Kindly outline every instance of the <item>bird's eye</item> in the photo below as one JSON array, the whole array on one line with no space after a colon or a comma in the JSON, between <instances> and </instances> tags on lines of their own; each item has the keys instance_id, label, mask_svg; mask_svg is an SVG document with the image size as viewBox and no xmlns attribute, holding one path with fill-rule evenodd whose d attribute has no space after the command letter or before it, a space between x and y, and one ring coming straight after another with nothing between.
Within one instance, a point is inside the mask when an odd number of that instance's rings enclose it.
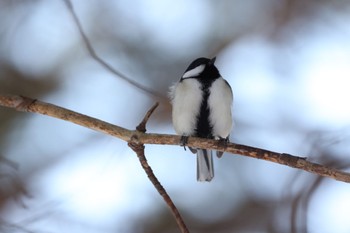
<instances>
[{"instance_id":1,"label":"bird's eye","mask_svg":"<svg viewBox=\"0 0 350 233\"><path fill-rule=\"evenodd\" d=\"M194 68L187 71L183 74L182 78L186 78L195 77L202 73L205 68L205 65L203 64L201 65L200 65Z\"/></svg>"}]
</instances>

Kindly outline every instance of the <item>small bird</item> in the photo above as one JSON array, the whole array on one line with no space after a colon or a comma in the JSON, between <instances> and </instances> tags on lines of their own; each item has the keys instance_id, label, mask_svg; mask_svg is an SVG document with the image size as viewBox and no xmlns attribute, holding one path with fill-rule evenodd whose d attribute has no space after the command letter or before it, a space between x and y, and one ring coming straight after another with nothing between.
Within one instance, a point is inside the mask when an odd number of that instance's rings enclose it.
<instances>
[{"instance_id":1,"label":"small bird","mask_svg":"<svg viewBox=\"0 0 350 233\"><path fill-rule=\"evenodd\" d=\"M193 136L205 138L221 140L223 143L227 143L232 126L232 120L231 109L233 101L233 95L231 87L226 80L222 78L218 70L214 64L217 57L210 59L202 57L193 61L186 70L179 81L175 85L171 87L170 95L172 104L172 119L174 128L177 134L182 136L181 142L185 147L188 136ZM197 181L211 181L214 176L213 158L212 151L199 149L189 148L193 153L197 153ZM217 156L221 158L222 152L217 151Z\"/></svg>"}]
</instances>

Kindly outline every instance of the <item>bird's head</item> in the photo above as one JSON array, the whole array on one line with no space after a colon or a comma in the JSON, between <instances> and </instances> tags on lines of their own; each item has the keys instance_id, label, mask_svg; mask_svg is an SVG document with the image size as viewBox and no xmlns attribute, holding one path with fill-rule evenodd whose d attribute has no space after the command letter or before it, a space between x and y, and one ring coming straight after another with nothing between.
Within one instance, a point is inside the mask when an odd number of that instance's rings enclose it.
<instances>
[{"instance_id":1,"label":"bird's head","mask_svg":"<svg viewBox=\"0 0 350 233\"><path fill-rule=\"evenodd\" d=\"M210 59L202 57L193 61L188 67L184 73L182 77L182 79L191 78L199 78L203 77L203 78L209 75L209 77L216 78L216 72L219 76L219 73L217 69L214 64L216 59L216 57Z\"/></svg>"}]
</instances>

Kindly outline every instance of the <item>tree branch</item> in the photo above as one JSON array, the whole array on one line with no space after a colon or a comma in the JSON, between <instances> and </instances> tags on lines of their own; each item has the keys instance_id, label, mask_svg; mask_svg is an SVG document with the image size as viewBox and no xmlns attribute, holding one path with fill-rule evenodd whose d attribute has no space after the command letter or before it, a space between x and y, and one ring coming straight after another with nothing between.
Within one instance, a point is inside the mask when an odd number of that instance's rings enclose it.
<instances>
[{"instance_id":1,"label":"tree branch","mask_svg":"<svg viewBox=\"0 0 350 233\"><path fill-rule=\"evenodd\" d=\"M182 233L189 233L189 231L182 218L178 210L168 194L154 174L153 171L148 163L144 153L144 144L140 144L138 140L131 140L127 143L129 147L134 150L138 157L141 165L144 170L146 173L149 179L162 197L166 203L169 207L174 216L177 223ZM136 128L137 131L144 133L146 132L146 124L149 118L158 105L158 103L156 103L146 114L144 118L141 122Z\"/></svg>"},{"instance_id":2,"label":"tree branch","mask_svg":"<svg viewBox=\"0 0 350 233\"><path fill-rule=\"evenodd\" d=\"M71 0L62 0L65 4L68 10L72 17L74 22L78 29L80 35L86 47L88 52L93 59L107 70L133 86L146 93L152 95L161 99L164 99L164 96L160 93L145 86L133 80L114 68L100 57L96 52L91 43L89 39L85 33L78 17L77 16L72 3Z\"/></svg>"},{"instance_id":3,"label":"tree branch","mask_svg":"<svg viewBox=\"0 0 350 233\"><path fill-rule=\"evenodd\" d=\"M177 145L181 145L181 137L176 135L160 134L149 134L134 130L129 130L73 111L47 103L21 96L5 95L0 95L0 105L21 111L32 112L50 116L67 121L119 138L127 142L133 141L142 144ZM194 137L189 137L188 142L188 146L204 149L211 149L223 151L234 154L265 160L303 170L317 175L330 178L336 180L350 183L350 173L345 172L326 166L308 161L306 158L283 153L279 153L244 145L229 143L225 146L221 145L218 141L214 140Z\"/></svg>"},{"instance_id":4,"label":"tree branch","mask_svg":"<svg viewBox=\"0 0 350 233\"><path fill-rule=\"evenodd\" d=\"M153 113L156 108L157 108L159 104L158 102L152 106L146 114L141 122L136 128L136 130L144 133L146 132L146 125L150 117Z\"/></svg>"}]
</instances>

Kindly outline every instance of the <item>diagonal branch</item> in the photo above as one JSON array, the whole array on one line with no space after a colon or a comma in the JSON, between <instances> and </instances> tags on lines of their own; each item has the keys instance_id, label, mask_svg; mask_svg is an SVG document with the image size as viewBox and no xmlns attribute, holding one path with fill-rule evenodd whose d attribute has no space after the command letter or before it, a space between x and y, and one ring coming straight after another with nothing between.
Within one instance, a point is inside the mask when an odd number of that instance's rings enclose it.
<instances>
[{"instance_id":1,"label":"diagonal branch","mask_svg":"<svg viewBox=\"0 0 350 233\"><path fill-rule=\"evenodd\" d=\"M158 107L159 103L157 102L158 103L154 104L146 114L141 122L136 128L136 130L144 133L146 132L146 125L150 117L153 113L156 108Z\"/></svg>"},{"instance_id":2,"label":"diagonal branch","mask_svg":"<svg viewBox=\"0 0 350 233\"><path fill-rule=\"evenodd\" d=\"M176 135L160 134L148 134L134 130L130 130L75 112L61 107L35 100L26 97L0 94L0 105L18 110L19 111L33 112L53 117L71 122L121 139L128 142L132 140L142 144L176 145L181 145L181 137ZM259 159L265 160L299 169L321 176L344 182L350 183L350 173L345 172L326 166L308 161L306 158L283 153L279 153L266 150L249 146L232 143L228 143L226 147L221 145L219 141L208 139L193 137L189 137L188 142L188 146L204 149L212 149Z\"/></svg>"},{"instance_id":3,"label":"diagonal branch","mask_svg":"<svg viewBox=\"0 0 350 233\"><path fill-rule=\"evenodd\" d=\"M81 23L75 11L72 3L71 0L63 0L76 25L78 29L80 35L86 47L88 52L92 58L106 69L123 80L142 91L148 94L152 95L161 99L164 99L164 96L160 93L153 90L131 79L116 69L114 68L100 57L96 52L87 36L84 31Z\"/></svg>"},{"instance_id":4,"label":"diagonal branch","mask_svg":"<svg viewBox=\"0 0 350 233\"><path fill-rule=\"evenodd\" d=\"M164 188L154 174L153 171L148 163L144 153L144 144L140 143L137 139L135 140L131 140L128 142L128 146L136 153L139 159L140 163L142 167L146 173L149 179L162 197L170 209L173 214L178 225L182 233L188 233L189 231L180 214L177 208ZM158 103L156 103L146 114L144 118L141 122L136 128L137 131L144 133L146 132L146 124L149 118L158 105Z\"/></svg>"}]
</instances>

